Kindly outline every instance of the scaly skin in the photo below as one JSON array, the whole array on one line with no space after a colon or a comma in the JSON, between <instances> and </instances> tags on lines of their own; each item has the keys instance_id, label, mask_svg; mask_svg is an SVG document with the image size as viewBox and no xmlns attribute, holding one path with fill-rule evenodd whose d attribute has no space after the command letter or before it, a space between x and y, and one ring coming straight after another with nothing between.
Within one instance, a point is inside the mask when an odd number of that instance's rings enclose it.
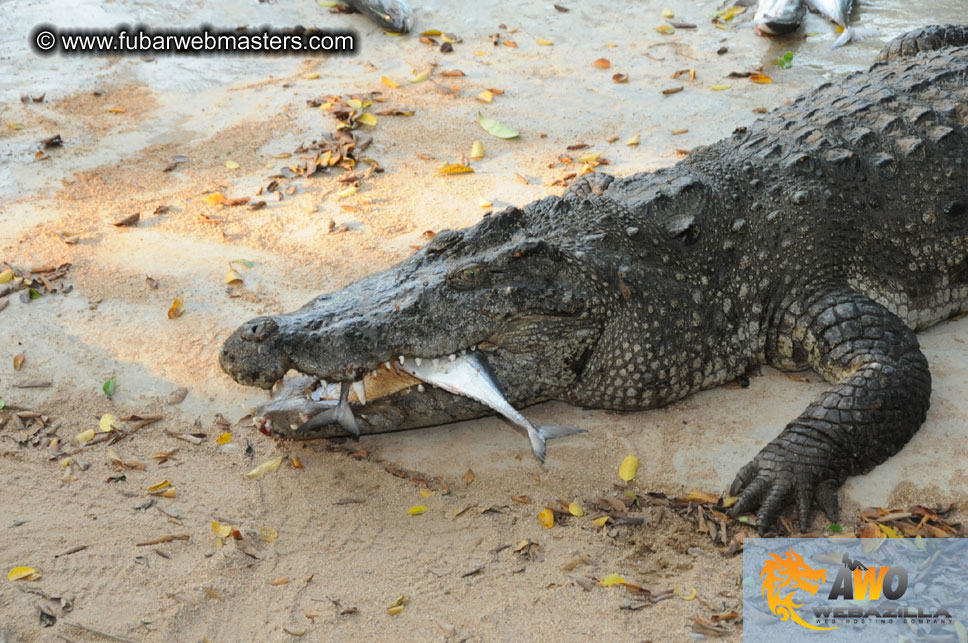
<instances>
[{"instance_id":1,"label":"scaly skin","mask_svg":"<svg viewBox=\"0 0 968 643\"><path fill-rule=\"evenodd\" d=\"M757 511L757 526L763 533L791 501L798 505L801 528L806 530L814 503L836 520L837 490L847 476L865 472L897 452L921 426L930 400L930 374L913 332L968 309L968 52L962 27L933 27L909 33L888 45L873 68L825 85L670 168L620 179L592 174L564 194L488 216L474 228L440 233L428 246L394 268L318 298L292 314L252 319L226 341L220 362L239 383L269 387L290 368L331 381L353 381L397 356L436 358L477 345L517 408L553 398L588 407L628 410L653 408L734 379L753 364L768 364L784 370L813 369L833 385L742 469L731 489L741 495L733 513ZM485 415L486 407L438 389L410 387L353 407L364 433L425 426ZM301 436L277 426L279 434L300 438L340 434L334 426Z\"/></svg>"}]
</instances>

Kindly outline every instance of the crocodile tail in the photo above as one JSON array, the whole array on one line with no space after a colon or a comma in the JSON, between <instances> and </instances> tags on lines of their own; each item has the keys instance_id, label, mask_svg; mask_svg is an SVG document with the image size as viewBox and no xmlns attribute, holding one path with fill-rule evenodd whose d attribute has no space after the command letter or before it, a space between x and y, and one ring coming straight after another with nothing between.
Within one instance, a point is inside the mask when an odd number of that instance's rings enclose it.
<instances>
[{"instance_id":1,"label":"crocodile tail","mask_svg":"<svg viewBox=\"0 0 968 643\"><path fill-rule=\"evenodd\" d=\"M543 464L545 460L548 440L586 432L586 430L574 427L555 425L545 425L536 427L534 431L529 431L529 437L534 455Z\"/></svg>"}]
</instances>

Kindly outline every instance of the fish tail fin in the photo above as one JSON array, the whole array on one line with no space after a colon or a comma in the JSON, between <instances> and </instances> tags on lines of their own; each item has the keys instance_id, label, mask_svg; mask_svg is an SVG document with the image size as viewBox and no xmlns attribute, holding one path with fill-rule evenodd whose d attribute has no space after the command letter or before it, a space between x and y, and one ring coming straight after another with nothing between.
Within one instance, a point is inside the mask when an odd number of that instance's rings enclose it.
<instances>
[{"instance_id":1,"label":"fish tail fin","mask_svg":"<svg viewBox=\"0 0 968 643\"><path fill-rule=\"evenodd\" d=\"M335 418L342 428L355 438L360 438L360 430L357 422L349 405L341 405L336 409Z\"/></svg>"},{"instance_id":2,"label":"fish tail fin","mask_svg":"<svg viewBox=\"0 0 968 643\"><path fill-rule=\"evenodd\" d=\"M330 408L319 413L306 422L301 425L297 428L297 432L301 432L313 430L331 423L336 419L337 408Z\"/></svg>"},{"instance_id":3,"label":"fish tail fin","mask_svg":"<svg viewBox=\"0 0 968 643\"><path fill-rule=\"evenodd\" d=\"M547 446L547 440L559 438L586 432L586 430L574 427L555 425L546 425L537 427L535 431L529 432L529 436L533 452L535 456L540 462L544 463L545 461Z\"/></svg>"},{"instance_id":4,"label":"fish tail fin","mask_svg":"<svg viewBox=\"0 0 968 643\"><path fill-rule=\"evenodd\" d=\"M850 42L860 42L880 35L877 29L861 27L847 27L832 45L830 49L836 49Z\"/></svg>"}]
</instances>

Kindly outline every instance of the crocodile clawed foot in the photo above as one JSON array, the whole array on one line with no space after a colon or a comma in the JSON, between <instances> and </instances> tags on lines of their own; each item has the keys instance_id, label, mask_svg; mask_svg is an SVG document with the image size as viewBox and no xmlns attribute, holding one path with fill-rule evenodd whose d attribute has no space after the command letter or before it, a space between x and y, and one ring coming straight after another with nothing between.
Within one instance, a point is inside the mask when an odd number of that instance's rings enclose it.
<instances>
[{"instance_id":1,"label":"crocodile clawed foot","mask_svg":"<svg viewBox=\"0 0 968 643\"><path fill-rule=\"evenodd\" d=\"M729 489L731 495L740 496L729 512L732 517L756 511L756 526L760 536L765 536L767 531L774 526L783 510L792 502L796 503L801 533L809 528L812 507L816 503L831 521L837 521L839 513L837 490L841 484L837 480L824 478L825 470L799 461L794 454L776 448L771 444L766 447L749 463L740 470Z\"/></svg>"}]
</instances>

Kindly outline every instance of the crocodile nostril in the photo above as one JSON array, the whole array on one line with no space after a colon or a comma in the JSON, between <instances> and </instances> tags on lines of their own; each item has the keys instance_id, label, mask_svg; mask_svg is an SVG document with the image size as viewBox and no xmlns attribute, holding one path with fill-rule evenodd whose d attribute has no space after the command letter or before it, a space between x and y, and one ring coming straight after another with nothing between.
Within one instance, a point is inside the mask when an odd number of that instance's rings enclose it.
<instances>
[{"instance_id":1,"label":"crocodile nostril","mask_svg":"<svg viewBox=\"0 0 968 643\"><path fill-rule=\"evenodd\" d=\"M263 318L255 321L248 326L243 333L242 338L249 341L262 342L274 332L278 327L277 323L270 318Z\"/></svg>"}]
</instances>

